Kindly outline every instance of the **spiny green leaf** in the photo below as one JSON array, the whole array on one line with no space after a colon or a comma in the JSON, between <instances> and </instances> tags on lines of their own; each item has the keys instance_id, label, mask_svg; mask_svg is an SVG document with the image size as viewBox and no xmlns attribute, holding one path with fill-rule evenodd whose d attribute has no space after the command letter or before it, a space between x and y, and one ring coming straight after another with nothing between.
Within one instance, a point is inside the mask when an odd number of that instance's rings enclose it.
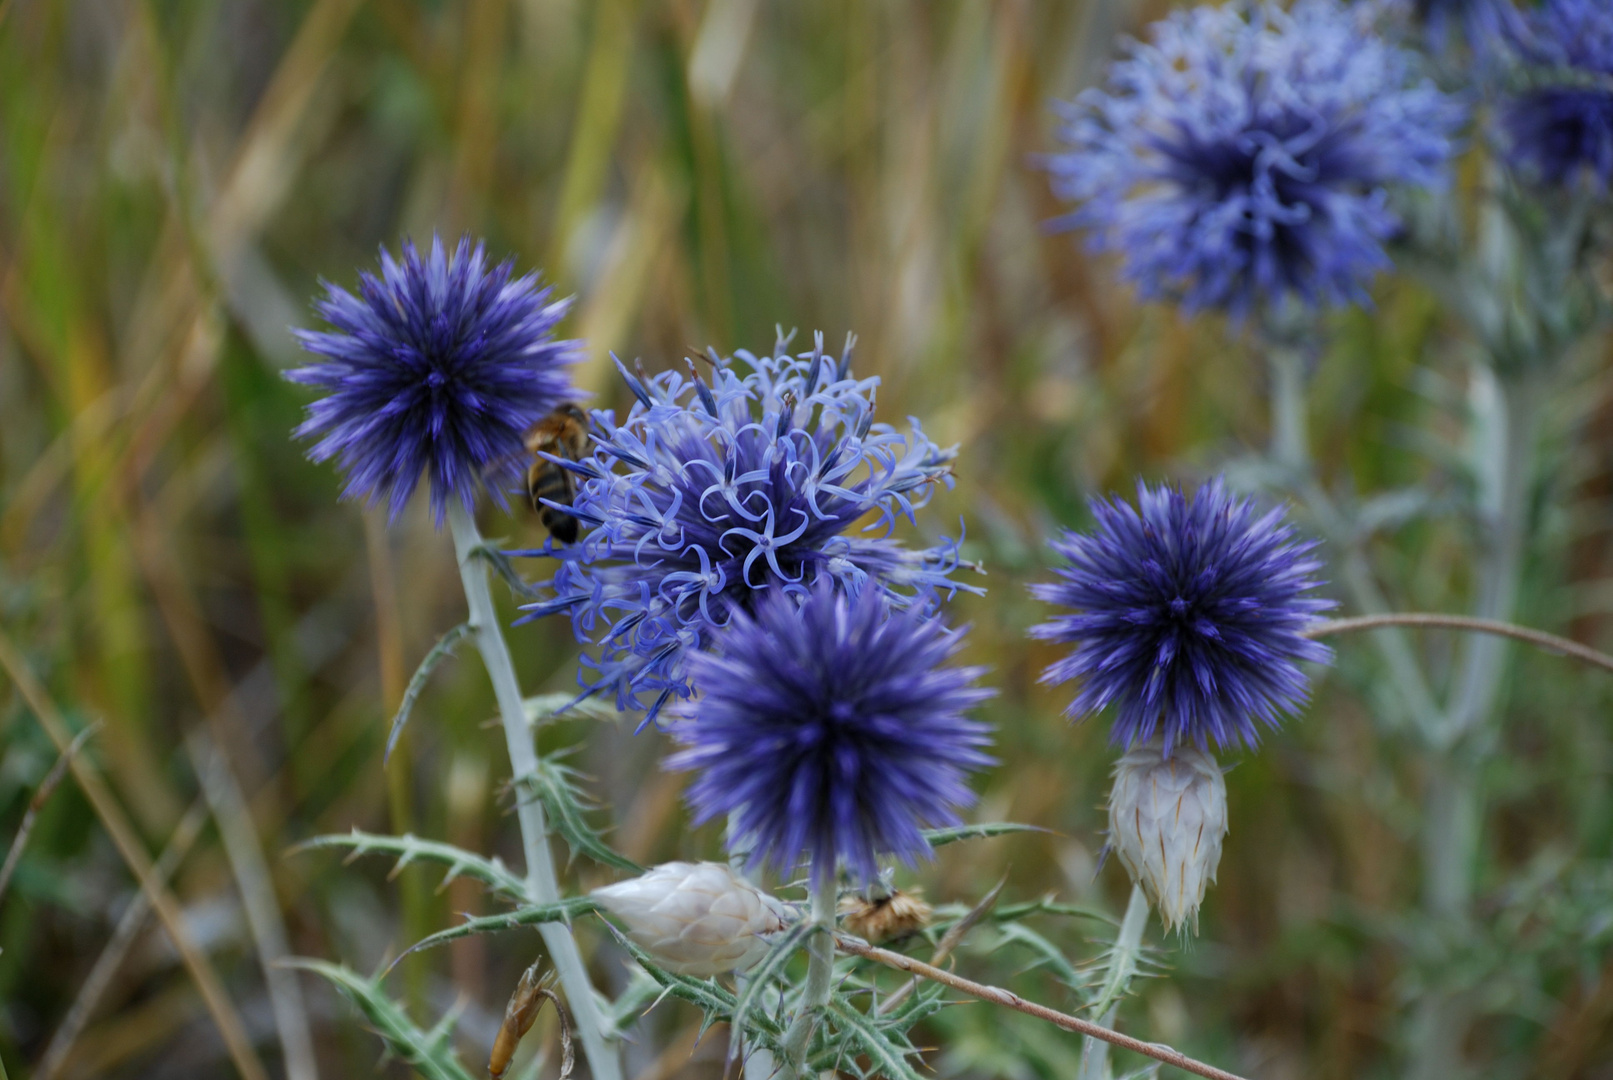
<instances>
[{"instance_id":1,"label":"spiny green leaf","mask_svg":"<svg viewBox=\"0 0 1613 1080\"><path fill-rule=\"evenodd\" d=\"M525 580L515 569L510 557L498 546L504 541L488 539L471 550L471 555L481 559L519 596L528 600L541 598L542 594L541 590Z\"/></svg>"},{"instance_id":2,"label":"spiny green leaf","mask_svg":"<svg viewBox=\"0 0 1613 1080\"><path fill-rule=\"evenodd\" d=\"M990 917L997 922L1016 921L1031 915L1042 914L1090 919L1118 926L1118 922L1113 916L1101 911L1087 907L1055 902L1050 896L1039 900L998 907Z\"/></svg>"},{"instance_id":3,"label":"spiny green leaf","mask_svg":"<svg viewBox=\"0 0 1613 1080\"><path fill-rule=\"evenodd\" d=\"M355 829L351 833L316 836L293 847L292 852L329 848L352 848L348 861L364 855L378 853L396 856L394 875L405 866L418 859L446 865L448 869L439 890L457 877L466 876L481 881L497 893L516 903L526 901L525 883L497 859L489 859L446 843L421 839L409 834L398 836L368 833Z\"/></svg>"},{"instance_id":4,"label":"spiny green leaf","mask_svg":"<svg viewBox=\"0 0 1613 1080\"><path fill-rule=\"evenodd\" d=\"M490 859L447 843L422 839L411 834L399 836L367 833L355 828L349 834L331 834L313 837L289 848L289 853L300 853L306 850L330 848L353 848L343 862L350 862L364 855L383 854L397 857L390 876L394 876L415 860L425 860L448 866L439 891L458 877L471 877L487 885L497 893L517 903L524 902L526 895L524 881L496 858Z\"/></svg>"},{"instance_id":5,"label":"spiny green leaf","mask_svg":"<svg viewBox=\"0 0 1613 1080\"><path fill-rule=\"evenodd\" d=\"M1078 972L1057 946L1037 932L1019 923L1010 923L1001 927L1000 931L1006 940L1026 945L1041 957L1040 963L1051 967L1059 978L1072 988L1078 987L1082 980Z\"/></svg>"},{"instance_id":6,"label":"spiny green leaf","mask_svg":"<svg viewBox=\"0 0 1613 1080\"><path fill-rule=\"evenodd\" d=\"M714 1022L731 1020L737 1003L734 995L712 980L672 973L659 966L651 955L629 939L613 925L607 924L618 942L666 993L695 1005L703 1011L706 1025ZM782 1030L771 1018L756 1012L749 1019L746 1035L775 1053L782 1053L780 1041Z\"/></svg>"},{"instance_id":7,"label":"spiny green leaf","mask_svg":"<svg viewBox=\"0 0 1613 1080\"><path fill-rule=\"evenodd\" d=\"M770 943L768 951L758 963L747 972L747 980L738 998L733 1016L733 1027L742 1031L752 1009L774 977L779 974L807 936L823 929L803 920L792 925ZM739 1051L740 1039L730 1042L730 1058Z\"/></svg>"},{"instance_id":8,"label":"spiny green leaf","mask_svg":"<svg viewBox=\"0 0 1613 1080\"><path fill-rule=\"evenodd\" d=\"M933 848L963 840L979 838L987 838L1014 833L1032 832L1047 833L1052 831L1041 827L1026 824L1010 822L995 822L944 828L923 830L924 837Z\"/></svg>"},{"instance_id":9,"label":"spiny green leaf","mask_svg":"<svg viewBox=\"0 0 1613 1080\"><path fill-rule=\"evenodd\" d=\"M571 693L555 693L524 698L523 705L529 726L535 726L550 718L610 721L619 720L622 714L606 699L598 696L580 698Z\"/></svg>"},{"instance_id":10,"label":"spiny green leaf","mask_svg":"<svg viewBox=\"0 0 1613 1080\"><path fill-rule=\"evenodd\" d=\"M839 1023L852 1037L858 1046L889 1080L923 1080L907 1060L907 1056L916 1052L910 1047L905 1047L897 1043L869 1017L852 1006L839 995L833 995L827 1007Z\"/></svg>"},{"instance_id":11,"label":"spiny green leaf","mask_svg":"<svg viewBox=\"0 0 1613 1080\"><path fill-rule=\"evenodd\" d=\"M599 910L597 903L591 897L570 897L549 904L528 906L503 914L471 918L458 926L430 935L409 948L393 962L393 967L410 954L468 936L551 922L568 922L573 918Z\"/></svg>"},{"instance_id":12,"label":"spiny green leaf","mask_svg":"<svg viewBox=\"0 0 1613 1080\"><path fill-rule=\"evenodd\" d=\"M644 868L614 851L587 822L583 803L574 783L577 773L557 760L555 755L540 756L534 775L523 779L522 786L530 797L536 797L543 803L549 821L567 842L574 856L580 852L600 863L634 874L644 873Z\"/></svg>"},{"instance_id":13,"label":"spiny green leaf","mask_svg":"<svg viewBox=\"0 0 1613 1080\"><path fill-rule=\"evenodd\" d=\"M359 1008L390 1051L430 1080L472 1080L471 1075L459 1063L450 1046L451 1019L427 1033L420 1030L397 1003L384 993L377 980L368 979L345 967L311 959L286 960L287 965L321 975L332 983Z\"/></svg>"},{"instance_id":14,"label":"spiny green leaf","mask_svg":"<svg viewBox=\"0 0 1613 1080\"><path fill-rule=\"evenodd\" d=\"M436 666L452 654L462 640L472 632L473 628L468 621L456 626L443 635L421 661L410 681L392 723L383 758L383 764L388 762L417 701Z\"/></svg>"}]
</instances>

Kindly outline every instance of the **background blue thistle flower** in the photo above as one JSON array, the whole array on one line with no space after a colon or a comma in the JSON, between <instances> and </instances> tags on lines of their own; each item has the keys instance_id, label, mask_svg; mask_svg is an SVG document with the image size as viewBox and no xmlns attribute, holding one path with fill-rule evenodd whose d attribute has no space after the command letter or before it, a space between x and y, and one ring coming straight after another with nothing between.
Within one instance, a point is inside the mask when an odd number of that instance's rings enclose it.
<instances>
[{"instance_id":1,"label":"background blue thistle flower","mask_svg":"<svg viewBox=\"0 0 1613 1080\"><path fill-rule=\"evenodd\" d=\"M1300 0L1289 12L1271 3L1206 6L1175 14L1151 26L1148 43L1131 42L1128 55L1111 66L1106 88L1090 90L1062 109L1061 138L1071 149L1045 158L1057 194L1084 204L1054 226L1088 228L1094 248L1119 252L1124 276L1147 298L1177 298L1190 310L1215 306L1238 315L1292 295L1312 304L1362 301L1371 276L1389 265L1382 246L1400 227L1388 204L1388 185L1442 186L1462 111L1430 82L1412 80L1413 54L1383 42L1366 26L1367 13L1350 11L1333 0Z\"/></svg>"},{"instance_id":2,"label":"background blue thistle flower","mask_svg":"<svg viewBox=\"0 0 1613 1080\"><path fill-rule=\"evenodd\" d=\"M1408 14L1421 24L1429 44L1436 52L1442 52L1457 40L1464 40L1475 57L1489 59L1504 53L1516 39L1522 27L1521 16L1511 0L1394 0L1393 7Z\"/></svg>"},{"instance_id":3,"label":"background blue thistle flower","mask_svg":"<svg viewBox=\"0 0 1613 1080\"><path fill-rule=\"evenodd\" d=\"M423 472L429 481L434 518L440 527L450 497L471 509L478 488L485 486L502 502L501 483L520 470L525 430L573 394L566 366L580 358L575 342L555 339L554 329L571 301L550 301L551 288L539 288L536 274L512 279L512 261L487 270L483 244L462 239L450 257L437 236L423 258L409 240L403 243L401 261L380 249L380 276L361 272L359 296L330 283L315 310L333 329L327 332L295 331L304 348L328 359L285 373L289 380L321 388L326 394L309 405L296 436L318 439L307 455L316 462L335 457L346 478L343 497L387 503L392 519L404 508Z\"/></svg>"},{"instance_id":4,"label":"background blue thistle flower","mask_svg":"<svg viewBox=\"0 0 1613 1080\"><path fill-rule=\"evenodd\" d=\"M1602 0L1549 0L1529 15L1522 46L1525 59L1538 66L1535 85L1509 98L1501 107L1499 120L1508 159L1526 176L1549 186L1566 186L1584 175L1601 191L1613 184L1613 6Z\"/></svg>"},{"instance_id":5,"label":"background blue thistle flower","mask_svg":"<svg viewBox=\"0 0 1613 1080\"><path fill-rule=\"evenodd\" d=\"M594 455L572 466L582 477L570 511L586 531L575 545L524 552L561 560L549 587L555 598L527 606L528 618L567 611L579 640L599 645L599 657L585 657L580 677L587 687L613 690L621 708L644 708L640 693L651 693L650 719L673 694L689 694L684 655L705 645L711 633L770 590L803 593L816 581L829 580L850 594L871 586L899 605L928 606L942 592L979 591L950 580L959 560L952 541L921 550L906 549L888 536L898 517L911 520L937 483L949 483L954 449L943 450L927 438L915 419L908 435L873 420L875 379L855 379L851 372L851 341L839 359L823 353L821 335L812 351L790 356L782 335L770 356L736 353L742 367L711 354L710 381L669 371L644 380L621 370L638 400L621 425L608 410L593 413ZM844 535L869 514L873 536Z\"/></svg>"},{"instance_id":6,"label":"background blue thistle flower","mask_svg":"<svg viewBox=\"0 0 1613 1080\"><path fill-rule=\"evenodd\" d=\"M687 794L697 824L738 811L734 847L749 850L752 862L786 870L807 858L820 884L841 859L869 882L877 876L879 856L896 855L910 863L930 850L920 828L957 823L955 808L973 802L966 774L993 762L981 749L989 743L988 726L963 714L996 692L973 685L983 668L945 666L963 639L937 617L912 609L891 611L884 595L871 588L851 598L824 577L801 600L778 589L762 600L753 616L737 609L709 652L693 653L687 662L700 688L700 698L671 730L683 748L668 759L668 768L699 771Z\"/></svg>"},{"instance_id":7,"label":"background blue thistle flower","mask_svg":"<svg viewBox=\"0 0 1613 1080\"><path fill-rule=\"evenodd\" d=\"M1077 718L1115 706L1111 741L1127 748L1161 733L1167 754L1178 743L1254 746L1258 741L1257 720L1271 727L1307 698L1307 679L1298 662L1330 660L1331 651L1299 634L1334 603L1310 594L1319 586L1314 541L1298 539L1280 507L1258 516L1252 500L1233 497L1218 477L1200 487L1190 502L1180 490L1138 483L1136 509L1118 497L1090 502L1097 528L1087 535L1068 532L1050 544L1067 562L1054 571L1060 580L1031 586L1037 598L1076 610L1031 629L1032 637L1075 644L1072 653L1045 669L1043 683L1080 682L1066 715Z\"/></svg>"}]
</instances>

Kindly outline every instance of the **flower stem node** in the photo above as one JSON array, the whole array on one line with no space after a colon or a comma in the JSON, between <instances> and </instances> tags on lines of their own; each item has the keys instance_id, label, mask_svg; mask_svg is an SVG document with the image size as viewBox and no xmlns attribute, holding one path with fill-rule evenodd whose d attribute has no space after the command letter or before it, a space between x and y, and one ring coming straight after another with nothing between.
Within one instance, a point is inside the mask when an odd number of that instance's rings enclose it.
<instances>
[{"instance_id":1,"label":"flower stem node","mask_svg":"<svg viewBox=\"0 0 1613 1080\"><path fill-rule=\"evenodd\" d=\"M1109 841L1135 883L1142 887L1159 913L1165 928L1185 934L1187 926L1197 933L1197 915L1209 884L1214 881L1228 827L1226 786L1219 765L1211 754L1190 744L1177 744L1167 756L1158 738L1128 750L1116 764L1109 806Z\"/></svg>"},{"instance_id":2,"label":"flower stem node","mask_svg":"<svg viewBox=\"0 0 1613 1080\"><path fill-rule=\"evenodd\" d=\"M712 862L687 863L679 861L658 865L641 876L595 890L592 895L610 913L626 924L628 937L651 954L668 972L700 978L747 969L766 955L767 935L785 928L786 910L779 900L757 889L726 865Z\"/></svg>"}]
</instances>

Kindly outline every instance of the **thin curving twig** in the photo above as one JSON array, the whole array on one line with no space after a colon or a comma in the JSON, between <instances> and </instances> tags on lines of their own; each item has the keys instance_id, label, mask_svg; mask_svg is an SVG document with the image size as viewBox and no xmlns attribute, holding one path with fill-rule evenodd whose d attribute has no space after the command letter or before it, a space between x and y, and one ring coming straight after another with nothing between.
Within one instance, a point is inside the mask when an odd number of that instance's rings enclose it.
<instances>
[{"instance_id":1,"label":"thin curving twig","mask_svg":"<svg viewBox=\"0 0 1613 1080\"><path fill-rule=\"evenodd\" d=\"M1121 1048L1133 1051L1210 1080L1244 1080L1236 1075L1198 1061L1162 1044L1146 1042L1080 1018L1025 1000L1008 990L971 981L912 958L867 944L859 940L837 935L836 942L841 950L942 984L987 1002L1004 1006L1052 1023L1065 1030L1103 1040Z\"/></svg>"},{"instance_id":2,"label":"thin curving twig","mask_svg":"<svg viewBox=\"0 0 1613 1080\"><path fill-rule=\"evenodd\" d=\"M1505 637L1531 644L1543 650L1567 656L1594 667L1613 672L1613 657L1567 638L1496 619L1432 613L1387 613L1325 621L1302 632L1302 636L1314 639L1346 633L1396 627L1418 627L1482 633Z\"/></svg>"},{"instance_id":3,"label":"thin curving twig","mask_svg":"<svg viewBox=\"0 0 1613 1080\"><path fill-rule=\"evenodd\" d=\"M21 855L41 809L63 777L73 757L101 725L99 721L95 721L81 731L58 757L39 785L29 802L5 861L0 867L0 900L4 897Z\"/></svg>"}]
</instances>

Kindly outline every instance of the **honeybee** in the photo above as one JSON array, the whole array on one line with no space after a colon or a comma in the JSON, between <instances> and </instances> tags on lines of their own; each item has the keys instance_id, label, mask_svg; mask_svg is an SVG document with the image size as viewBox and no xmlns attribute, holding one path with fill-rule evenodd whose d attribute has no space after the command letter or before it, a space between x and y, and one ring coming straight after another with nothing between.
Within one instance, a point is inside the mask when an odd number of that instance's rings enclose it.
<instances>
[{"instance_id":1,"label":"honeybee","mask_svg":"<svg viewBox=\"0 0 1613 1080\"><path fill-rule=\"evenodd\" d=\"M579 529L578 519L544 503L543 499L556 504L570 505L575 498L577 477L572 471L541 456L545 453L571 461L580 460L587 452L590 424L586 413L576 404L565 402L531 428L524 439L531 458L526 477L529 499L541 521L555 540L568 544L576 542Z\"/></svg>"}]
</instances>

